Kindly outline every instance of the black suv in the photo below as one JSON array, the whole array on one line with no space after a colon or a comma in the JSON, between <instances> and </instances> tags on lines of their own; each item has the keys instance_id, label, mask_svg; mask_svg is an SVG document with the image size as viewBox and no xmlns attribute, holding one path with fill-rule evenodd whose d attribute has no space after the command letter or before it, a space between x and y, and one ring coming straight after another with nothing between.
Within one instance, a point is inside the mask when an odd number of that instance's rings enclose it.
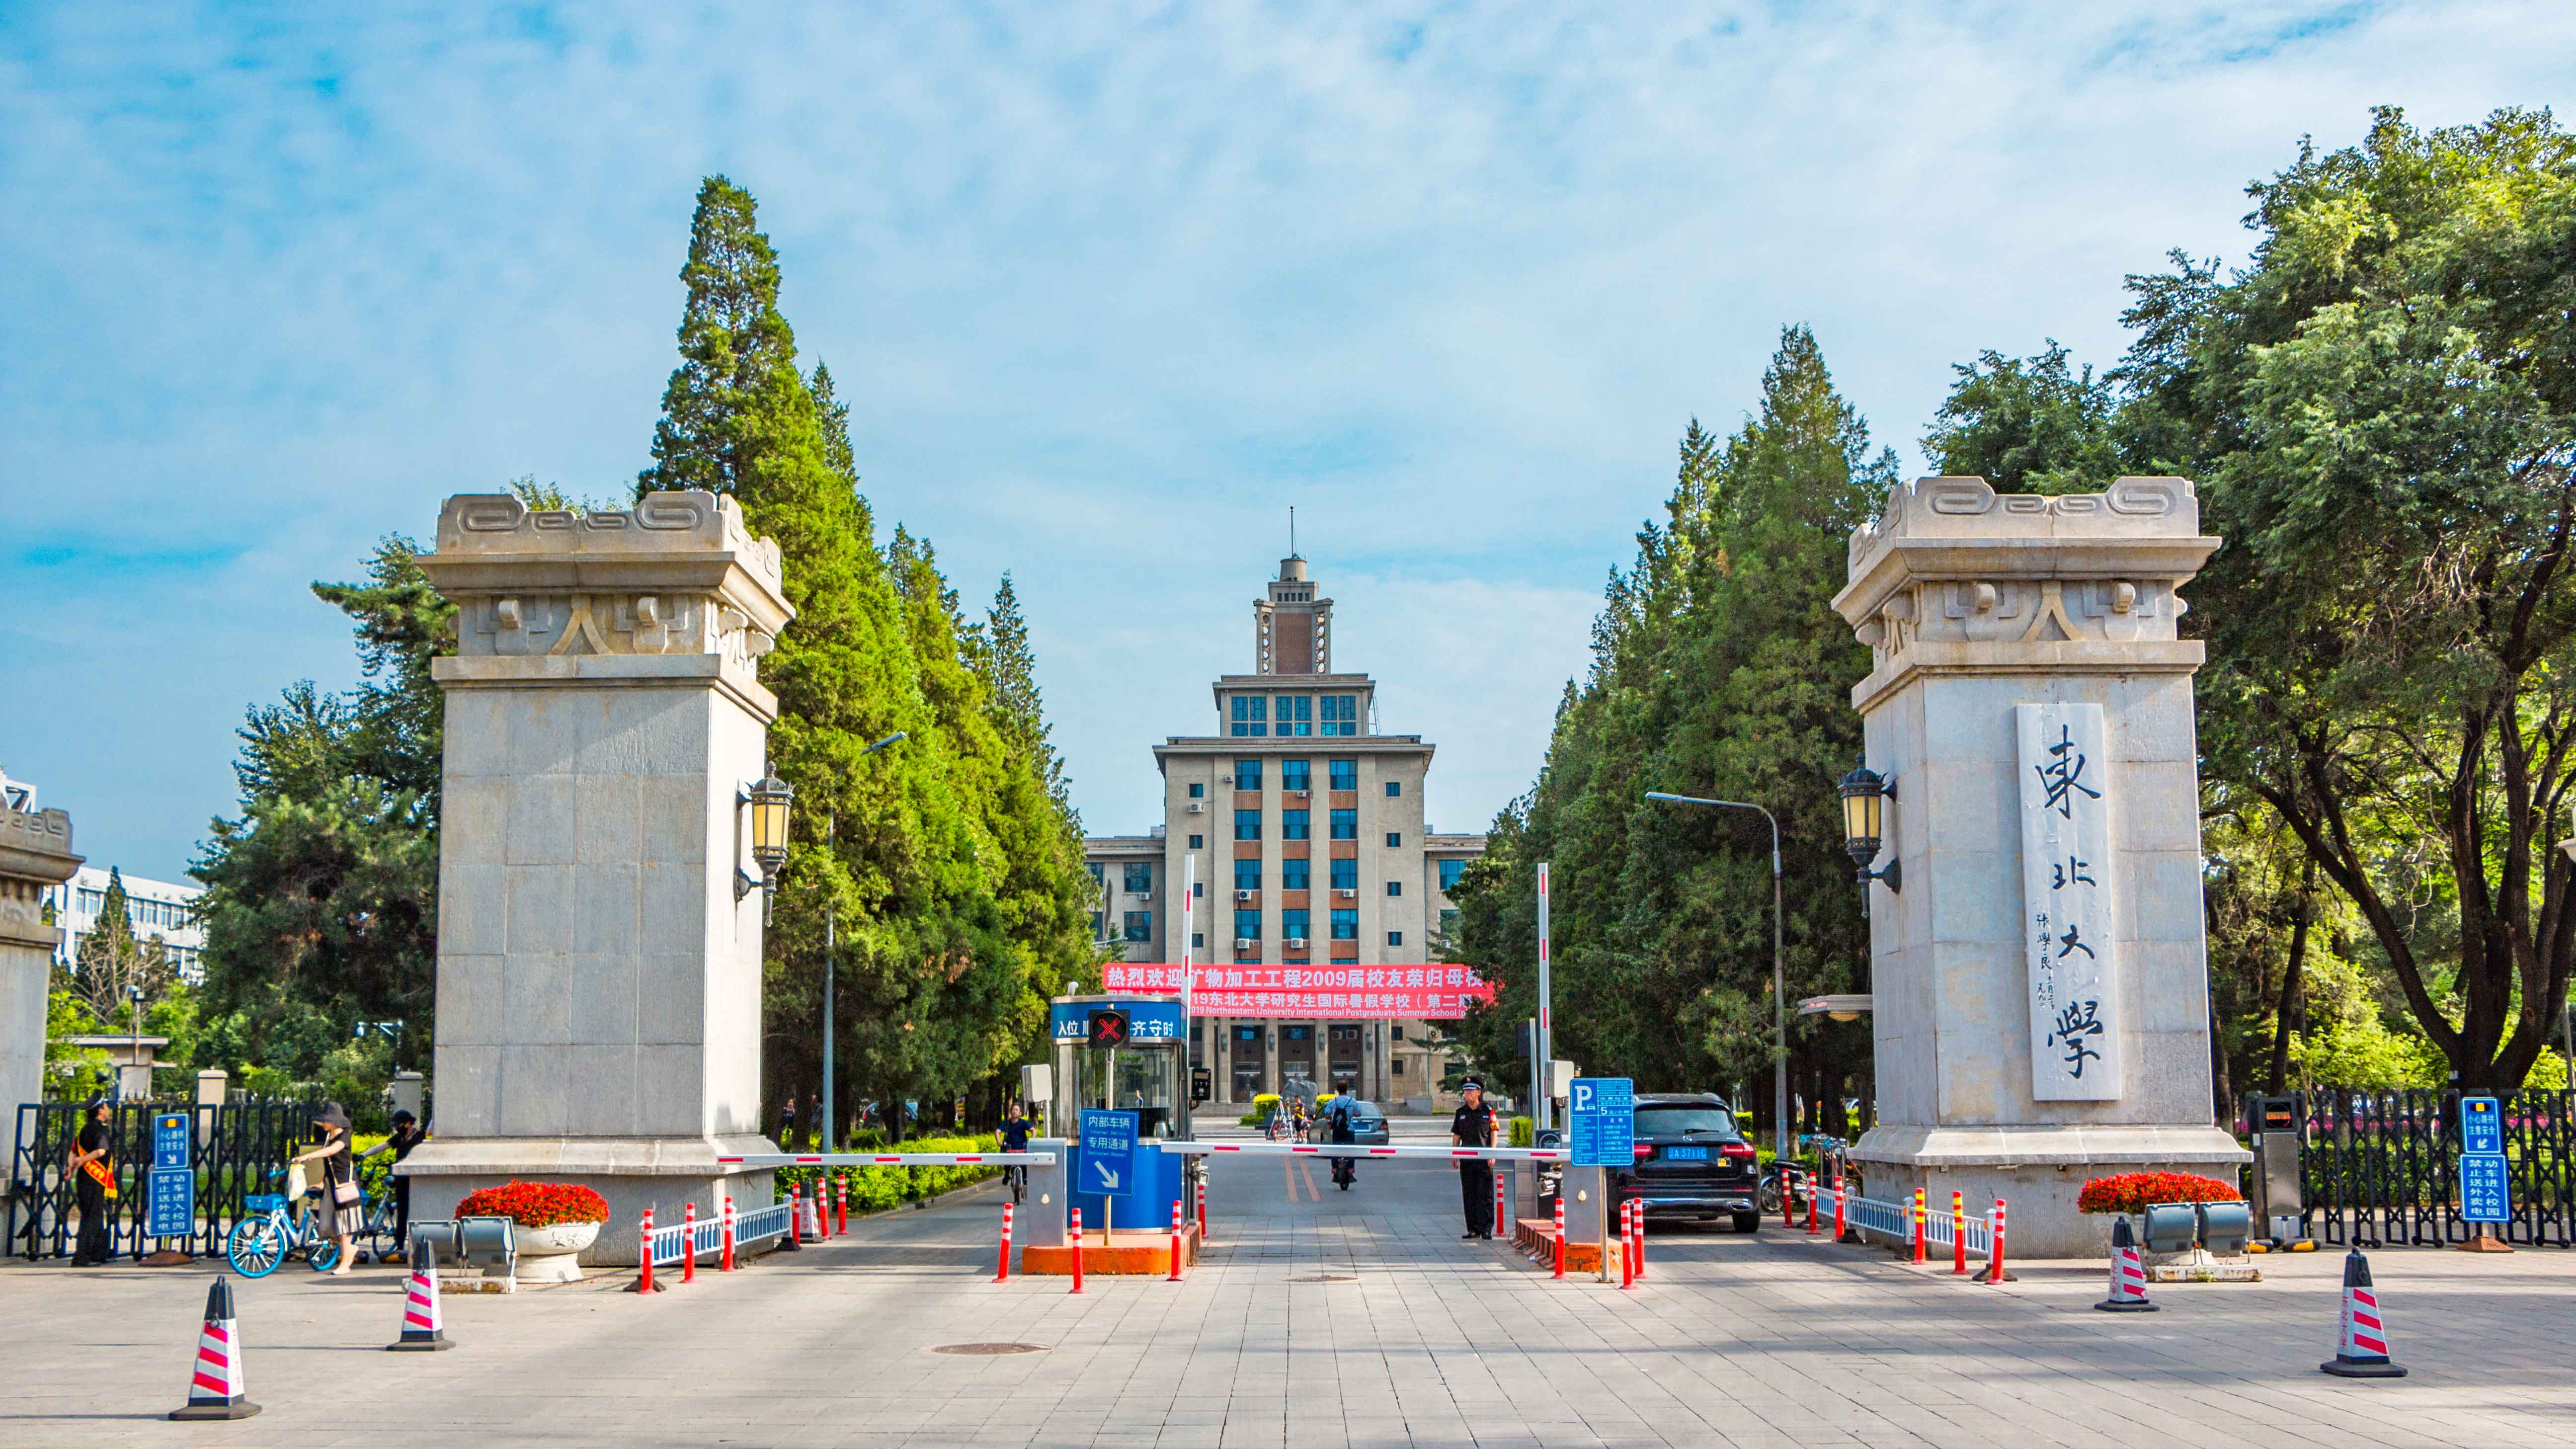
<instances>
[{"instance_id":1,"label":"black suv","mask_svg":"<svg viewBox=\"0 0 2576 1449\"><path fill-rule=\"evenodd\" d=\"M1635 1152L1633 1167L1608 1171L1613 1223L1623 1200L1641 1200L1649 1217L1709 1220L1729 1214L1736 1232L1751 1233L1760 1230L1759 1177L1756 1149L1742 1137L1724 1100L1713 1093L1643 1094L1635 1099L1633 1121Z\"/></svg>"}]
</instances>

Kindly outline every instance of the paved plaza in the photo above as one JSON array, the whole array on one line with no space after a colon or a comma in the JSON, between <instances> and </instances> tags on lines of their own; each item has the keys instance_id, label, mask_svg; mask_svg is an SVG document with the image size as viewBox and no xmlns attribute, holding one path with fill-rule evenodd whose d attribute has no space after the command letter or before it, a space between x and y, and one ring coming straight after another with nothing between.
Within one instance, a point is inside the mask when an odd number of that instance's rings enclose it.
<instances>
[{"instance_id":1,"label":"paved plaza","mask_svg":"<svg viewBox=\"0 0 2576 1449\"><path fill-rule=\"evenodd\" d=\"M2576 1333L2576 1254L2389 1250L2372 1258L2405 1381L2347 1383L2315 1371L2333 1347L2340 1255L2271 1258L2262 1285L2156 1288L2156 1315L2097 1314L2099 1267L2023 1265L2021 1282L1992 1289L1782 1230L1674 1232L1655 1239L1644 1286L1554 1281L1498 1244L1460 1243L1455 1174L1437 1165L1364 1165L1356 1191L1335 1192L1323 1163L1236 1159L1218 1163L1210 1202L1217 1246L1186 1283L1094 1276L1080 1297L1059 1277L989 1281L1002 1195L991 1185L858 1223L836 1243L642 1299L618 1290L632 1275L502 1297L448 1295L449 1353L394 1356L401 1270L369 1269L332 1281L294 1267L238 1289L251 1395L267 1412L234 1424L168 1424L160 1415L182 1402L207 1275L195 1270L0 1268L0 1334L12 1392L0 1410L0 1445L348 1444L383 1449L464 1445L1098 1445L1251 1446L1361 1445L2068 1446L2209 1444L2506 1446L2576 1444L2576 1387L2564 1347ZM985 1358L934 1355L934 1346L1031 1342L1046 1352Z\"/></svg>"}]
</instances>

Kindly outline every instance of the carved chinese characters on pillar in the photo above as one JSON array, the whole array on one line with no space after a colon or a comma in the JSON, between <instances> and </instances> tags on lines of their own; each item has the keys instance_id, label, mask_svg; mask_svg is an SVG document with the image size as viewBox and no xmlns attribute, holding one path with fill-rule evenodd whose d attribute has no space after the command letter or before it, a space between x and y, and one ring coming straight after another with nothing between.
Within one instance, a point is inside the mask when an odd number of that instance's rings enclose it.
<instances>
[{"instance_id":1,"label":"carved chinese characters on pillar","mask_svg":"<svg viewBox=\"0 0 2576 1449\"><path fill-rule=\"evenodd\" d=\"M2115 921L2110 813L2113 803L2100 704L2049 703L2016 705L2024 886L2024 937L2028 963L2033 1096L2039 1101L2112 1100L2120 1096L2121 1061L2116 972L2112 936Z\"/></svg>"}]
</instances>

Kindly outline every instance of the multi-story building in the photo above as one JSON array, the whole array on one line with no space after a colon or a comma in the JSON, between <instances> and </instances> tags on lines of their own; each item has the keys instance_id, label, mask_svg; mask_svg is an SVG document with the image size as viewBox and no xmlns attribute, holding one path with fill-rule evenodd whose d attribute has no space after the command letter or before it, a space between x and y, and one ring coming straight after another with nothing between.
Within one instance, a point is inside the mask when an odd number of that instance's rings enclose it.
<instances>
[{"instance_id":1,"label":"multi-story building","mask_svg":"<svg viewBox=\"0 0 2576 1449\"><path fill-rule=\"evenodd\" d=\"M201 886L160 881L127 874L120 877L127 895L127 912L134 936L143 943L159 936L178 975L192 985L202 983L203 971L198 957L205 942L195 907L204 890ZM82 938L95 928L109 887L110 870L83 866L70 880L48 890L44 895L65 935L58 959L67 963L75 959Z\"/></svg>"},{"instance_id":2,"label":"multi-story building","mask_svg":"<svg viewBox=\"0 0 2576 1449\"><path fill-rule=\"evenodd\" d=\"M1153 750L1164 781L1164 823L1143 835L1091 838L1086 852L1102 893L1098 938L1124 944L1126 962L1177 965L1186 955L1198 968L1191 1059L1210 1070L1216 1100L1234 1104L1302 1082L1395 1103L1436 1096L1448 1062L1436 1022L1455 1018L1483 988L1471 970L1439 961L1442 932L1454 919L1447 892L1486 844L1482 835L1432 833L1424 793L1435 747L1418 735L1377 733L1373 679L1332 668L1332 599L1320 598L1302 557L1288 557L1255 606L1254 672L1216 679L1212 733L1170 736ZM1112 968L1111 984L1177 989L1177 973Z\"/></svg>"}]
</instances>

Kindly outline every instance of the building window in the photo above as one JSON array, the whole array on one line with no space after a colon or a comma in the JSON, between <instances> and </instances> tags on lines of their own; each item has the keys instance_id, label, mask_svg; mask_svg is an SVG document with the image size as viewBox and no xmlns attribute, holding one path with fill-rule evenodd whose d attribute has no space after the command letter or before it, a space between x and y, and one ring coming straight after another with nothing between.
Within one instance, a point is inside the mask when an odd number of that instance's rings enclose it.
<instances>
[{"instance_id":1,"label":"building window","mask_svg":"<svg viewBox=\"0 0 2576 1449\"><path fill-rule=\"evenodd\" d=\"M1105 866L1101 861L1087 862L1087 870L1096 889L1104 887L1104 880Z\"/></svg>"},{"instance_id":2,"label":"building window","mask_svg":"<svg viewBox=\"0 0 2576 1449\"><path fill-rule=\"evenodd\" d=\"M1440 913L1440 933L1446 936L1454 936L1458 925L1460 913L1456 908L1445 908Z\"/></svg>"},{"instance_id":3,"label":"building window","mask_svg":"<svg viewBox=\"0 0 2576 1449\"><path fill-rule=\"evenodd\" d=\"M1402 785L1400 781L1394 780L1385 781L1385 795L1391 798L1400 797L1402 793Z\"/></svg>"},{"instance_id":4,"label":"building window","mask_svg":"<svg viewBox=\"0 0 2576 1449\"><path fill-rule=\"evenodd\" d=\"M1204 898L1206 883L1194 881L1192 885L1192 898L1197 899Z\"/></svg>"},{"instance_id":5,"label":"building window","mask_svg":"<svg viewBox=\"0 0 2576 1449\"><path fill-rule=\"evenodd\" d=\"M1355 858L1337 858L1330 862L1330 879L1332 888L1338 890L1356 890L1357 862Z\"/></svg>"},{"instance_id":6,"label":"building window","mask_svg":"<svg viewBox=\"0 0 2576 1449\"><path fill-rule=\"evenodd\" d=\"M1403 942L1403 933L1399 931L1388 931L1386 940L1388 946L1401 946Z\"/></svg>"},{"instance_id":7,"label":"building window","mask_svg":"<svg viewBox=\"0 0 2576 1449\"><path fill-rule=\"evenodd\" d=\"M1123 914L1123 938L1129 942L1148 942L1151 936L1151 911L1128 911Z\"/></svg>"},{"instance_id":8,"label":"building window","mask_svg":"<svg viewBox=\"0 0 2576 1449\"><path fill-rule=\"evenodd\" d=\"M1193 931L1191 937L1191 944L1194 949L1204 949L1206 945L1205 933Z\"/></svg>"},{"instance_id":9,"label":"building window","mask_svg":"<svg viewBox=\"0 0 2576 1449\"><path fill-rule=\"evenodd\" d=\"M1187 786L1187 797L1193 799L1204 799L1205 789L1204 783L1194 782Z\"/></svg>"},{"instance_id":10,"label":"building window","mask_svg":"<svg viewBox=\"0 0 2576 1449\"><path fill-rule=\"evenodd\" d=\"M1402 893L1401 881L1388 881L1386 885L1386 890L1385 894L1389 897L1400 897Z\"/></svg>"},{"instance_id":11,"label":"building window","mask_svg":"<svg viewBox=\"0 0 2576 1449\"><path fill-rule=\"evenodd\" d=\"M1094 940L1106 940L1106 912L1096 910L1091 913L1093 936Z\"/></svg>"},{"instance_id":12,"label":"building window","mask_svg":"<svg viewBox=\"0 0 2576 1449\"><path fill-rule=\"evenodd\" d=\"M1281 789L1288 791L1308 791L1311 787L1311 761L1301 759L1283 760L1281 768Z\"/></svg>"},{"instance_id":13,"label":"building window","mask_svg":"<svg viewBox=\"0 0 2576 1449\"><path fill-rule=\"evenodd\" d=\"M1259 791L1262 787L1263 765L1259 758L1235 761L1234 786L1239 791Z\"/></svg>"},{"instance_id":14,"label":"building window","mask_svg":"<svg viewBox=\"0 0 2576 1449\"><path fill-rule=\"evenodd\" d=\"M1356 941L1358 925L1358 910L1336 908L1331 911L1332 940Z\"/></svg>"},{"instance_id":15,"label":"building window","mask_svg":"<svg viewBox=\"0 0 2576 1449\"><path fill-rule=\"evenodd\" d=\"M1238 890L1259 890L1261 883L1261 862L1257 858L1239 859L1234 862L1234 888Z\"/></svg>"},{"instance_id":16,"label":"building window","mask_svg":"<svg viewBox=\"0 0 2576 1449\"><path fill-rule=\"evenodd\" d=\"M1257 809L1239 809L1234 812L1234 839L1241 841L1253 841L1261 839L1261 812Z\"/></svg>"},{"instance_id":17,"label":"building window","mask_svg":"<svg viewBox=\"0 0 2576 1449\"><path fill-rule=\"evenodd\" d=\"M1397 848L1401 846L1401 832L1387 832L1385 839L1386 845L1390 848Z\"/></svg>"},{"instance_id":18,"label":"building window","mask_svg":"<svg viewBox=\"0 0 2576 1449\"><path fill-rule=\"evenodd\" d=\"M1292 735L1300 737L1312 736L1313 731L1312 698L1307 696L1281 696L1277 701L1278 734L1283 737Z\"/></svg>"},{"instance_id":19,"label":"building window","mask_svg":"<svg viewBox=\"0 0 2576 1449\"><path fill-rule=\"evenodd\" d=\"M1399 1057L1394 1059L1391 1064L1391 1075L1405 1075L1405 1060Z\"/></svg>"},{"instance_id":20,"label":"building window","mask_svg":"<svg viewBox=\"0 0 2576 1449\"><path fill-rule=\"evenodd\" d=\"M1357 811L1353 809L1333 809L1330 813L1330 824L1331 838L1338 840L1355 840Z\"/></svg>"},{"instance_id":21,"label":"building window","mask_svg":"<svg viewBox=\"0 0 2576 1449\"><path fill-rule=\"evenodd\" d=\"M1259 940L1261 936L1261 911L1239 909L1234 912L1234 937L1239 940Z\"/></svg>"},{"instance_id":22,"label":"building window","mask_svg":"<svg viewBox=\"0 0 2576 1449\"><path fill-rule=\"evenodd\" d=\"M1406 1039L1404 1026L1400 1023L1390 1025L1390 1040L1400 1042Z\"/></svg>"},{"instance_id":23,"label":"building window","mask_svg":"<svg viewBox=\"0 0 2576 1449\"><path fill-rule=\"evenodd\" d=\"M1130 862L1123 865L1123 888L1129 895L1149 895L1152 887L1152 866L1150 862Z\"/></svg>"},{"instance_id":24,"label":"building window","mask_svg":"<svg viewBox=\"0 0 2576 1449\"><path fill-rule=\"evenodd\" d=\"M1303 909L1292 909L1282 911L1282 928L1283 938L1297 940L1306 938L1309 934L1310 911Z\"/></svg>"},{"instance_id":25,"label":"building window","mask_svg":"<svg viewBox=\"0 0 2576 1449\"><path fill-rule=\"evenodd\" d=\"M1282 810L1283 827L1282 838L1286 840L1302 840L1310 838L1310 810Z\"/></svg>"},{"instance_id":26,"label":"building window","mask_svg":"<svg viewBox=\"0 0 2576 1449\"><path fill-rule=\"evenodd\" d=\"M1204 838L1202 834L1193 833L1188 836L1188 848L1195 850L1204 848Z\"/></svg>"},{"instance_id":27,"label":"building window","mask_svg":"<svg viewBox=\"0 0 2576 1449\"><path fill-rule=\"evenodd\" d=\"M1336 759L1328 762L1330 789L1337 791L1355 791L1357 786L1357 763L1355 759Z\"/></svg>"},{"instance_id":28,"label":"building window","mask_svg":"<svg viewBox=\"0 0 2576 1449\"><path fill-rule=\"evenodd\" d=\"M1238 737L1263 737L1268 735L1267 717L1268 699L1264 695L1236 695L1231 698L1231 735Z\"/></svg>"},{"instance_id":29,"label":"building window","mask_svg":"<svg viewBox=\"0 0 2576 1449\"><path fill-rule=\"evenodd\" d=\"M1462 876L1466 864L1465 860L1443 860L1438 863L1440 888L1445 893L1454 891Z\"/></svg>"},{"instance_id":30,"label":"building window","mask_svg":"<svg viewBox=\"0 0 2576 1449\"><path fill-rule=\"evenodd\" d=\"M1281 889L1286 890L1306 890L1310 888L1310 860L1303 858L1283 859L1281 874Z\"/></svg>"},{"instance_id":31,"label":"building window","mask_svg":"<svg viewBox=\"0 0 2576 1449\"><path fill-rule=\"evenodd\" d=\"M1322 733L1327 736L1354 736L1359 734L1355 695L1329 695L1320 697Z\"/></svg>"}]
</instances>

